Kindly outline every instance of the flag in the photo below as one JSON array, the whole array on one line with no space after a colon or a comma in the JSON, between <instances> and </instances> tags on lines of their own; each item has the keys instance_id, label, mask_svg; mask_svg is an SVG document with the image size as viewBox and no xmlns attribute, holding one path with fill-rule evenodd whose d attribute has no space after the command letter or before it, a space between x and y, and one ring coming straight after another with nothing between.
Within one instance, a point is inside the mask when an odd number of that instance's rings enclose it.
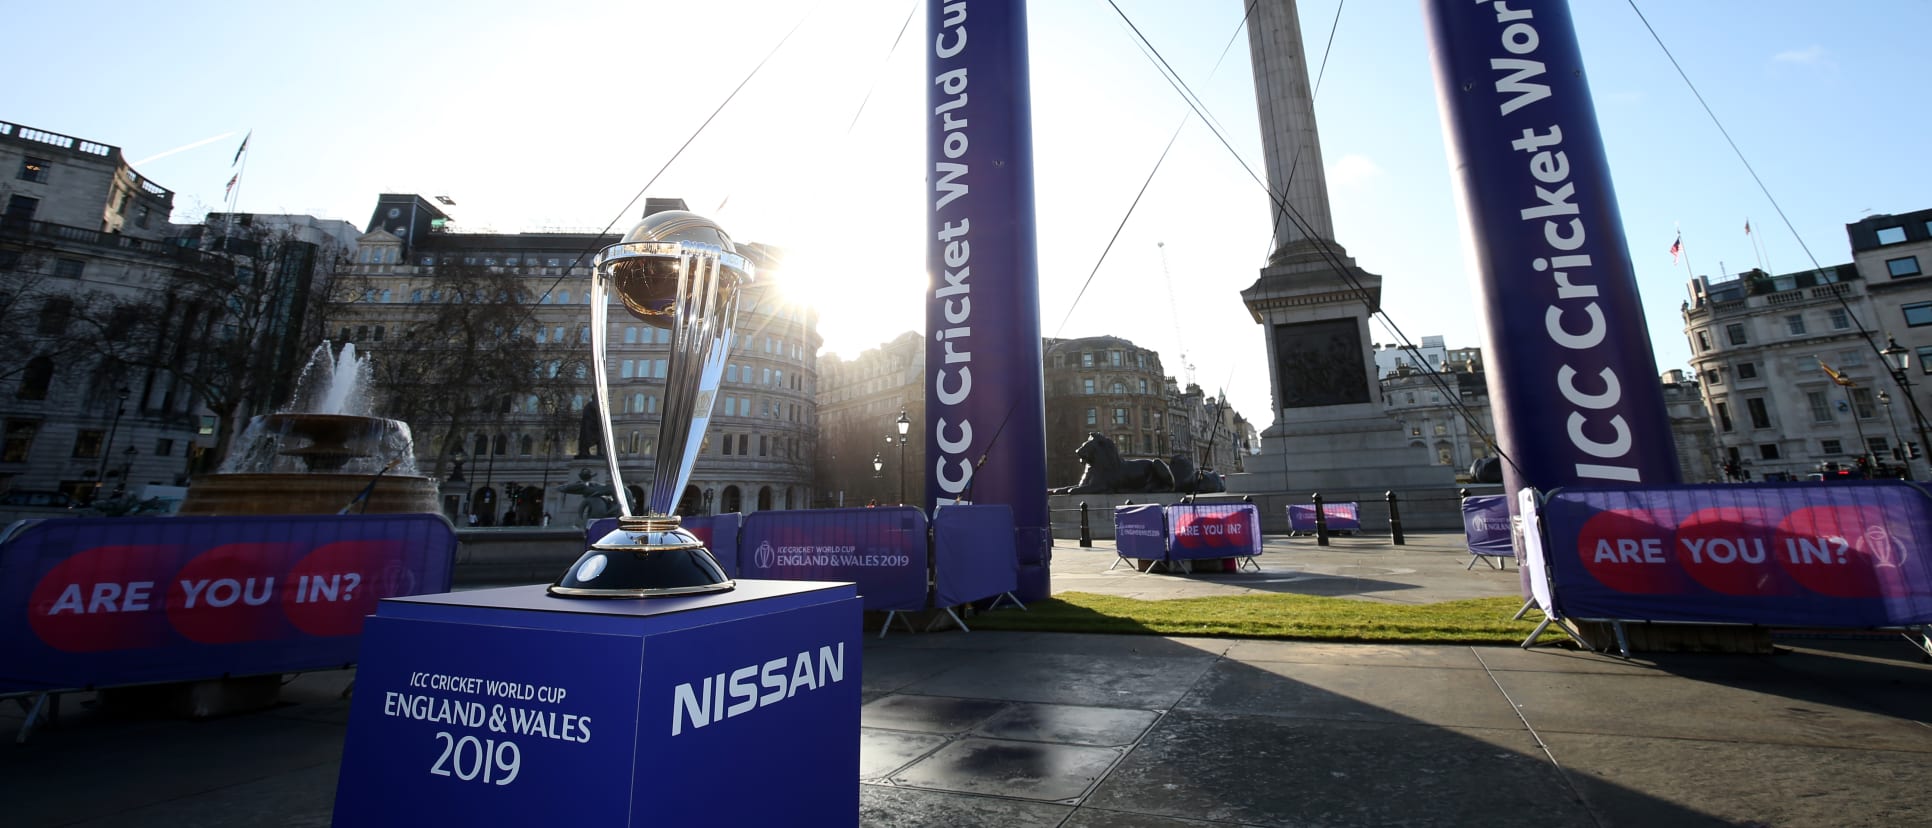
<instances>
[{"instance_id":1,"label":"flag","mask_svg":"<svg viewBox=\"0 0 1932 828\"><path fill-rule=\"evenodd\" d=\"M1751 234L1751 227L1748 217L1744 225L1744 232L1747 236Z\"/></svg>"},{"instance_id":2,"label":"flag","mask_svg":"<svg viewBox=\"0 0 1932 828\"><path fill-rule=\"evenodd\" d=\"M238 148L233 160L231 162L231 167L239 163L247 148L249 140L252 136L252 129L245 136L243 141Z\"/></svg>"},{"instance_id":3,"label":"flag","mask_svg":"<svg viewBox=\"0 0 1932 828\"><path fill-rule=\"evenodd\" d=\"M1676 264L1682 251L1681 238L1680 233L1669 249L1669 253L1673 256L1673 264Z\"/></svg>"},{"instance_id":4,"label":"flag","mask_svg":"<svg viewBox=\"0 0 1932 828\"><path fill-rule=\"evenodd\" d=\"M226 185L224 197L231 195L233 189L238 182L239 175L236 173Z\"/></svg>"},{"instance_id":5,"label":"flag","mask_svg":"<svg viewBox=\"0 0 1932 828\"><path fill-rule=\"evenodd\" d=\"M1818 363L1822 370L1838 385L1844 387L1857 387L1857 383L1852 379L1823 362L1821 357L1817 359Z\"/></svg>"}]
</instances>

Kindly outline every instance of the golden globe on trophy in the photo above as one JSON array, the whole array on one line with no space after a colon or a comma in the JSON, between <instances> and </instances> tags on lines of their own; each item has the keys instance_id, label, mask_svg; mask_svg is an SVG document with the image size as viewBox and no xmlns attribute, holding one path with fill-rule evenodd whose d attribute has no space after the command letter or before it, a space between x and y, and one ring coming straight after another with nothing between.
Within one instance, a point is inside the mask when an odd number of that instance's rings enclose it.
<instances>
[{"instance_id":1,"label":"golden globe on trophy","mask_svg":"<svg viewBox=\"0 0 1932 828\"><path fill-rule=\"evenodd\" d=\"M632 598L698 594L732 589L734 585L702 542L683 527L673 510L697 460L728 354L740 298L754 278L754 268L715 222L686 211L672 210L647 215L618 242L605 248L594 262L590 301L593 378L609 475L620 511L619 528L594 543L548 591L562 597ZM610 296L613 292L632 317L654 327L668 329L670 346L653 473L644 505L631 503L616 460L608 364Z\"/></svg>"}]
</instances>

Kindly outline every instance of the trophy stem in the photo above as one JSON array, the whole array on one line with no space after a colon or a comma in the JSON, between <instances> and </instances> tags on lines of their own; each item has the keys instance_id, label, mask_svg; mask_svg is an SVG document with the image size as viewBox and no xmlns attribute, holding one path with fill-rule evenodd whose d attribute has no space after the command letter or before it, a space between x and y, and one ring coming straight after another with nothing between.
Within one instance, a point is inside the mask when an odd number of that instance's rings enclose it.
<instances>
[{"instance_id":1,"label":"trophy stem","mask_svg":"<svg viewBox=\"0 0 1932 828\"><path fill-rule=\"evenodd\" d=\"M603 268L593 268L591 287L592 294L590 303L593 388L602 440L604 456L615 502L621 516L633 515L627 487L623 484L617 461L617 449L613 424L608 364L608 322L610 295L610 277Z\"/></svg>"}]
</instances>

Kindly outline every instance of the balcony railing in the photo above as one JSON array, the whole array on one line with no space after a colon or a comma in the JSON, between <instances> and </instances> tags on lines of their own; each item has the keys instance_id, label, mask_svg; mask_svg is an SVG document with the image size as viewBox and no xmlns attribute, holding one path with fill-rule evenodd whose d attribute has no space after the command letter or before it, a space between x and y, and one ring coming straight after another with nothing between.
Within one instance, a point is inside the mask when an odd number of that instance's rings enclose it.
<instances>
[{"instance_id":1,"label":"balcony railing","mask_svg":"<svg viewBox=\"0 0 1932 828\"><path fill-rule=\"evenodd\" d=\"M176 262L185 267L214 272L224 272L232 266L226 259L194 249L163 241L141 239L124 235L42 221L24 221L15 219L0 221L0 237L46 241L130 252Z\"/></svg>"}]
</instances>

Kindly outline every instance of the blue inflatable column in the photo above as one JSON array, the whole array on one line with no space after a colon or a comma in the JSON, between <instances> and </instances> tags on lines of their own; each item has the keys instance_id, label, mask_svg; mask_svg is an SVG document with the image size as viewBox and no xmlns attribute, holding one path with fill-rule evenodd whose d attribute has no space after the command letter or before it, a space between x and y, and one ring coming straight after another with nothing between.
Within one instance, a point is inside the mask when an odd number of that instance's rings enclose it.
<instances>
[{"instance_id":1,"label":"blue inflatable column","mask_svg":"<svg viewBox=\"0 0 1932 828\"><path fill-rule=\"evenodd\" d=\"M1504 477L1510 493L1526 486L1544 489L1571 484L1668 484L1678 482L1677 458L1633 269L1568 5L1564 2L1424 0L1448 150L1475 259L1475 283L1486 323L1485 368L1498 438L1508 458Z\"/></svg>"},{"instance_id":2,"label":"blue inflatable column","mask_svg":"<svg viewBox=\"0 0 1932 828\"><path fill-rule=\"evenodd\" d=\"M1045 477L1045 428L1033 186L1026 19L1024 0L935 0L928 4L928 244L926 437L929 461L924 505L930 508L956 500L1012 506L1022 600L1048 598L1051 545Z\"/></svg>"}]
</instances>

